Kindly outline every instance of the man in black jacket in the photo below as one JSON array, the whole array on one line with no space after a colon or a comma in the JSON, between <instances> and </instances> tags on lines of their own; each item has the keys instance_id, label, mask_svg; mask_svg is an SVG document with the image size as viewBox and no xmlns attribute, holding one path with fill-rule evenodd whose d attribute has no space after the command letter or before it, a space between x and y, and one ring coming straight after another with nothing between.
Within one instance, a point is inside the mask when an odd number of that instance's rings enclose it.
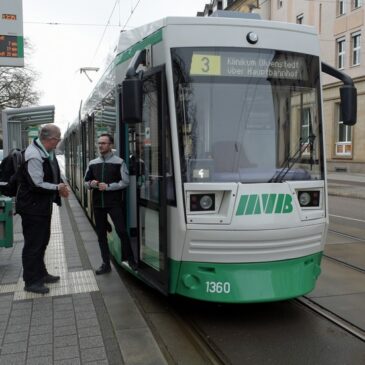
<instances>
[{"instance_id":1,"label":"man in black jacket","mask_svg":"<svg viewBox=\"0 0 365 365\"><path fill-rule=\"evenodd\" d=\"M92 198L96 230L103 263L95 272L98 275L107 273L111 271L110 259L110 255L107 238L108 223L107 216L110 215L118 235L122 243L122 255L128 262L132 269L136 269L136 265L130 243L129 237L125 227L123 209L122 205L123 189L129 185L129 173L125 161L114 154L112 148L114 142L113 138L110 134L104 133L98 139L98 145L100 156L89 163L84 179L86 187L92 190Z\"/></svg>"},{"instance_id":2,"label":"man in black jacket","mask_svg":"<svg viewBox=\"0 0 365 365\"><path fill-rule=\"evenodd\" d=\"M60 197L68 197L68 188L61 180L60 175L60 171L54 151L60 139L60 129L56 126L52 124L47 124L41 130L39 135L25 151L24 158L25 162L21 167L21 179L16 198L16 212L21 215L24 240L24 245L22 253L23 273L23 277L25 284L24 290L37 293L44 294L49 293L49 288L44 285L46 283L53 283L58 281L60 277L49 274L44 263L44 256L50 238L51 228L52 207L53 203L61 205L61 201Z\"/></svg>"}]
</instances>

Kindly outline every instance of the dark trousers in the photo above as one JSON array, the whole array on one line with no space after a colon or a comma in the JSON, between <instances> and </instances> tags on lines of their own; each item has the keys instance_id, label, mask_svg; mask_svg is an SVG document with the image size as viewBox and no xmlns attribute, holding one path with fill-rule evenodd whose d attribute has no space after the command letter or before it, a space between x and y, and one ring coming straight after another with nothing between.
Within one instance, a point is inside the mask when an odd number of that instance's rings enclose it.
<instances>
[{"instance_id":1,"label":"dark trousers","mask_svg":"<svg viewBox=\"0 0 365 365\"><path fill-rule=\"evenodd\" d=\"M118 206L119 207L99 208L94 208L94 213L96 229L100 249L103 262L108 265L110 265L110 255L107 238L107 232L108 226L107 215L109 214L115 227L116 232L121 240L122 246L122 260L134 260L129 238L128 234L127 234L124 221L123 208Z\"/></svg>"},{"instance_id":2,"label":"dark trousers","mask_svg":"<svg viewBox=\"0 0 365 365\"><path fill-rule=\"evenodd\" d=\"M22 253L23 274L23 278L26 285L30 285L38 281L48 274L44 261L45 252L50 239L51 227L51 215L47 216L41 216L26 214L21 214L24 240L24 245Z\"/></svg>"}]
</instances>

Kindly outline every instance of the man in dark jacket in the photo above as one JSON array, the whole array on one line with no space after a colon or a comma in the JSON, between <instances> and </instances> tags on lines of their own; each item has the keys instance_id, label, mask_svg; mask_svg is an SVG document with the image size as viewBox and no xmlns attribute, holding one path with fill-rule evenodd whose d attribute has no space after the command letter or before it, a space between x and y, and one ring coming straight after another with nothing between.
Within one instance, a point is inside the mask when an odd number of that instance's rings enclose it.
<instances>
[{"instance_id":1,"label":"man in dark jacket","mask_svg":"<svg viewBox=\"0 0 365 365\"><path fill-rule=\"evenodd\" d=\"M104 133L98 139L98 145L100 156L89 163L84 179L86 187L92 190L92 198L96 230L103 263L95 272L98 275L107 273L111 271L110 259L110 255L107 238L108 223L107 216L111 217L117 233L122 243L122 255L128 262L131 268L135 269L136 265L130 243L129 237L125 227L123 209L122 205L123 189L129 185L129 173L125 161L114 154L112 148L114 142L113 138L110 134Z\"/></svg>"},{"instance_id":2,"label":"man in dark jacket","mask_svg":"<svg viewBox=\"0 0 365 365\"><path fill-rule=\"evenodd\" d=\"M53 283L58 281L60 277L49 274L44 263L44 256L50 238L51 228L52 206L54 202L61 206L61 201L60 197L68 197L68 188L61 180L60 175L60 171L54 151L60 139L60 129L56 126L52 124L47 124L41 129L39 137L25 150L24 158L25 162L21 167L21 179L16 198L16 212L21 215L24 240L24 247L22 253L23 273L23 277L25 284L24 290L36 293L45 294L49 292L49 288L44 285L46 283Z\"/></svg>"}]
</instances>

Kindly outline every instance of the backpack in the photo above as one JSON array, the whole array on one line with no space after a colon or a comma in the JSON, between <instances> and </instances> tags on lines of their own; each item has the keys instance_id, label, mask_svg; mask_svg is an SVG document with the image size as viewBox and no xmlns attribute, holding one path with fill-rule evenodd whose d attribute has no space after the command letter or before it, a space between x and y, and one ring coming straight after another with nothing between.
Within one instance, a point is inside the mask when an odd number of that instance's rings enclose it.
<instances>
[{"instance_id":1,"label":"backpack","mask_svg":"<svg viewBox=\"0 0 365 365\"><path fill-rule=\"evenodd\" d=\"M0 190L3 195L10 197L16 196L17 191L20 180L21 174L21 170L20 168L25 161L24 152L19 149L12 149L9 153L1 162L0 167Z\"/></svg>"}]
</instances>

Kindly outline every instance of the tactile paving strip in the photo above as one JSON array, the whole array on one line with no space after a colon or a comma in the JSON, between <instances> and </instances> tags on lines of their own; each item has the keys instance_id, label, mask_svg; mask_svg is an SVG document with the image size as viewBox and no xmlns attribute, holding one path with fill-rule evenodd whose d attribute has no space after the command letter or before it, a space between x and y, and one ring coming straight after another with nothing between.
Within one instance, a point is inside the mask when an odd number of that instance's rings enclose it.
<instances>
[{"instance_id":1,"label":"tactile paving strip","mask_svg":"<svg viewBox=\"0 0 365 365\"><path fill-rule=\"evenodd\" d=\"M99 290L93 271L89 270L74 272L68 272L68 270L64 247L64 242L59 211L59 207L54 207L51 225L51 238L46 252L45 259L46 266L49 273L60 276L61 278L59 282L46 285L50 288L50 292L44 296L50 297L55 296L90 292ZM0 293L9 293L14 292L14 300L20 300L36 298L43 295L24 291L24 282L22 278L19 278L17 284L12 284L0 285Z\"/></svg>"}]
</instances>

